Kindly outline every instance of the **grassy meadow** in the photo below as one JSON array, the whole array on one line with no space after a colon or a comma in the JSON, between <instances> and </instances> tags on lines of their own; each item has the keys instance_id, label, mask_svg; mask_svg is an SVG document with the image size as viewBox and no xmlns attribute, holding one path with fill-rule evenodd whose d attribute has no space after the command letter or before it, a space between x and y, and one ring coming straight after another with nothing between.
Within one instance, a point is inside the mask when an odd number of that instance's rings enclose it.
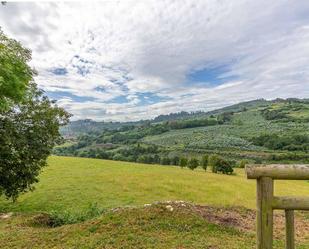
<instances>
[{"instance_id":1,"label":"grassy meadow","mask_svg":"<svg viewBox=\"0 0 309 249\"><path fill-rule=\"evenodd\" d=\"M78 211L94 203L106 208L112 208L122 206L136 206L158 201L175 200L182 200L195 203L219 206L241 206L249 208L255 208L255 181L246 179L243 169L236 169L236 175L229 176L207 172L200 169L193 171L175 166L167 166L140 164L106 160L51 156L48 161L48 167L44 168L35 191L23 194L15 204L1 198L0 211L19 211L28 212L39 211L66 210ZM302 181L276 181L275 189L277 194L292 195L309 195L309 183Z\"/></svg>"},{"instance_id":2,"label":"grassy meadow","mask_svg":"<svg viewBox=\"0 0 309 249\"><path fill-rule=\"evenodd\" d=\"M215 174L198 169L194 171L174 166L167 166L140 164L94 159L88 159L51 156L48 161L48 165L40 176L40 181L36 186L35 191L21 195L16 204L1 198L0 205L0 248L7 248L226 248L230 249L255 248L255 181L247 180L242 169L236 169L236 175L227 175ZM55 227L48 225L49 214L55 212L59 214L64 213L77 214L86 210L94 203L104 211L95 216L76 222L71 222ZM275 186L277 195L309 195L309 182L303 181L277 181ZM297 246L302 249L309 248L309 229L306 224L308 217L299 213L297 217L299 226L297 231L305 232L297 235ZM278 217L280 226L276 228L275 234L280 234L275 237L274 248L284 248L284 220L282 215ZM179 200L186 202L169 202ZM198 205L188 204L191 202ZM156 203L151 205L144 204Z\"/></svg>"}]
</instances>

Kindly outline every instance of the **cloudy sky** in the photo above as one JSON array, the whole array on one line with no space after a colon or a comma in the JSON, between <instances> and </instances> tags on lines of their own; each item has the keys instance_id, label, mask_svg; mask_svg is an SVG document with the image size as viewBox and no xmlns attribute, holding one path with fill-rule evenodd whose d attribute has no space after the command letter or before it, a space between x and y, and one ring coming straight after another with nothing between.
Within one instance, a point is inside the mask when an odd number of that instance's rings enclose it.
<instances>
[{"instance_id":1,"label":"cloudy sky","mask_svg":"<svg viewBox=\"0 0 309 249\"><path fill-rule=\"evenodd\" d=\"M173 1L153 0L111 1L80 3L8 3L4 6L0 6L0 26L7 35L19 40L27 47L33 50L33 59L30 64L40 73L35 80L48 96L57 100L59 104L75 115L73 119L117 120L124 121L152 118L160 114L182 111L210 110L242 101L263 98L268 99L294 97L309 98L309 0L258 0L178 0Z\"/></svg>"}]
</instances>

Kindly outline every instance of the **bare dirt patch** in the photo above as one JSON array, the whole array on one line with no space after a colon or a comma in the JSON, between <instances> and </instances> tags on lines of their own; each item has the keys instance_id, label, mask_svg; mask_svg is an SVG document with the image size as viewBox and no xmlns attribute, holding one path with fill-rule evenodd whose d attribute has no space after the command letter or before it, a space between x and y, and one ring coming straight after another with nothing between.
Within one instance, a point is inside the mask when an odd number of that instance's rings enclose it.
<instances>
[{"instance_id":1,"label":"bare dirt patch","mask_svg":"<svg viewBox=\"0 0 309 249\"><path fill-rule=\"evenodd\" d=\"M182 201L177 201L173 202L159 203L170 207L171 207L175 210L186 210L202 217L209 222L215 224L227 227L231 227L241 231L255 233L256 229L256 210L247 209L242 207L217 207L209 206L195 205L191 203L187 203ZM303 241L309 241L309 224L308 213L305 212L295 211L295 234L296 240ZM283 211L274 211L274 239L284 239L285 233L285 217Z\"/></svg>"}]
</instances>

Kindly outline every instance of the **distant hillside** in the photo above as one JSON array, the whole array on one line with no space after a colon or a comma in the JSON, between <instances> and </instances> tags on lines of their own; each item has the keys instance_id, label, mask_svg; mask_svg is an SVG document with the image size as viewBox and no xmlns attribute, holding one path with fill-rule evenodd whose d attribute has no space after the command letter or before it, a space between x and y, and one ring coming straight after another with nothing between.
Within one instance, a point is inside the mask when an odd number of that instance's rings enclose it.
<instances>
[{"instance_id":1,"label":"distant hillside","mask_svg":"<svg viewBox=\"0 0 309 249\"><path fill-rule=\"evenodd\" d=\"M194 119L201 118L212 115L219 114L225 112L235 112L240 111L244 108L251 108L255 107L266 106L272 102L262 99L256 100L245 102L222 108L207 112L202 111L190 112L186 112L184 111L176 113L172 113L164 115L160 115L150 120L144 120L133 122L114 122L94 121L89 119L73 121L66 126L61 129L61 133L66 137L75 137L76 135L83 134L91 132L99 132L105 129L118 129L124 126L137 125L141 125L147 123L156 123L168 121L190 119Z\"/></svg>"},{"instance_id":2,"label":"distant hillside","mask_svg":"<svg viewBox=\"0 0 309 249\"><path fill-rule=\"evenodd\" d=\"M98 121L94 121L90 119L87 119L83 120L79 120L70 122L67 126L63 127L62 127L60 131L63 136L67 138L71 138L75 137L80 134L85 134L91 132L100 132L103 130L107 129L111 130L118 129L124 126L136 125L140 123L140 121L138 122L110 122Z\"/></svg>"},{"instance_id":3,"label":"distant hillside","mask_svg":"<svg viewBox=\"0 0 309 249\"><path fill-rule=\"evenodd\" d=\"M233 165L243 159L256 163L265 162L309 162L309 101L305 99L278 99L270 101L260 99L237 104L209 112L200 112L190 113L182 112L159 116L152 120L126 123L112 122L97 122L86 120L73 122L65 128L67 140L65 144L55 148L54 153L58 155L66 155L148 163L156 163L177 165L181 157L191 158L196 157L200 159L204 155L216 154L233 161Z\"/></svg>"}]
</instances>

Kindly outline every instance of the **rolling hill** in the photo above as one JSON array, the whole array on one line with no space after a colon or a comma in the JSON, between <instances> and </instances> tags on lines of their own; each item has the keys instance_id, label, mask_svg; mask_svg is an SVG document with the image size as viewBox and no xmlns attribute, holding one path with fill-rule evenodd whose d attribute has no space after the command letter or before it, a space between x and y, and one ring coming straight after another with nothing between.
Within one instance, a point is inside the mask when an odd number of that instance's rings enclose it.
<instances>
[{"instance_id":1,"label":"rolling hill","mask_svg":"<svg viewBox=\"0 0 309 249\"><path fill-rule=\"evenodd\" d=\"M253 162L309 162L309 101L305 99L277 99L272 101L258 100L241 103L209 112L199 112L191 113L181 112L177 114L164 115L152 120L128 123L118 123L113 126L103 127L101 123L92 121L86 122L78 121L82 124L89 128L77 129L75 121L65 128L72 131L70 143L55 149L55 154L59 155L91 157L126 161L159 163L162 158L185 157L200 157L205 154L217 154L235 161L245 160ZM136 151L136 154L130 154L129 150ZM157 157L148 160L153 154ZM142 152L140 148L144 148Z\"/></svg>"}]
</instances>

